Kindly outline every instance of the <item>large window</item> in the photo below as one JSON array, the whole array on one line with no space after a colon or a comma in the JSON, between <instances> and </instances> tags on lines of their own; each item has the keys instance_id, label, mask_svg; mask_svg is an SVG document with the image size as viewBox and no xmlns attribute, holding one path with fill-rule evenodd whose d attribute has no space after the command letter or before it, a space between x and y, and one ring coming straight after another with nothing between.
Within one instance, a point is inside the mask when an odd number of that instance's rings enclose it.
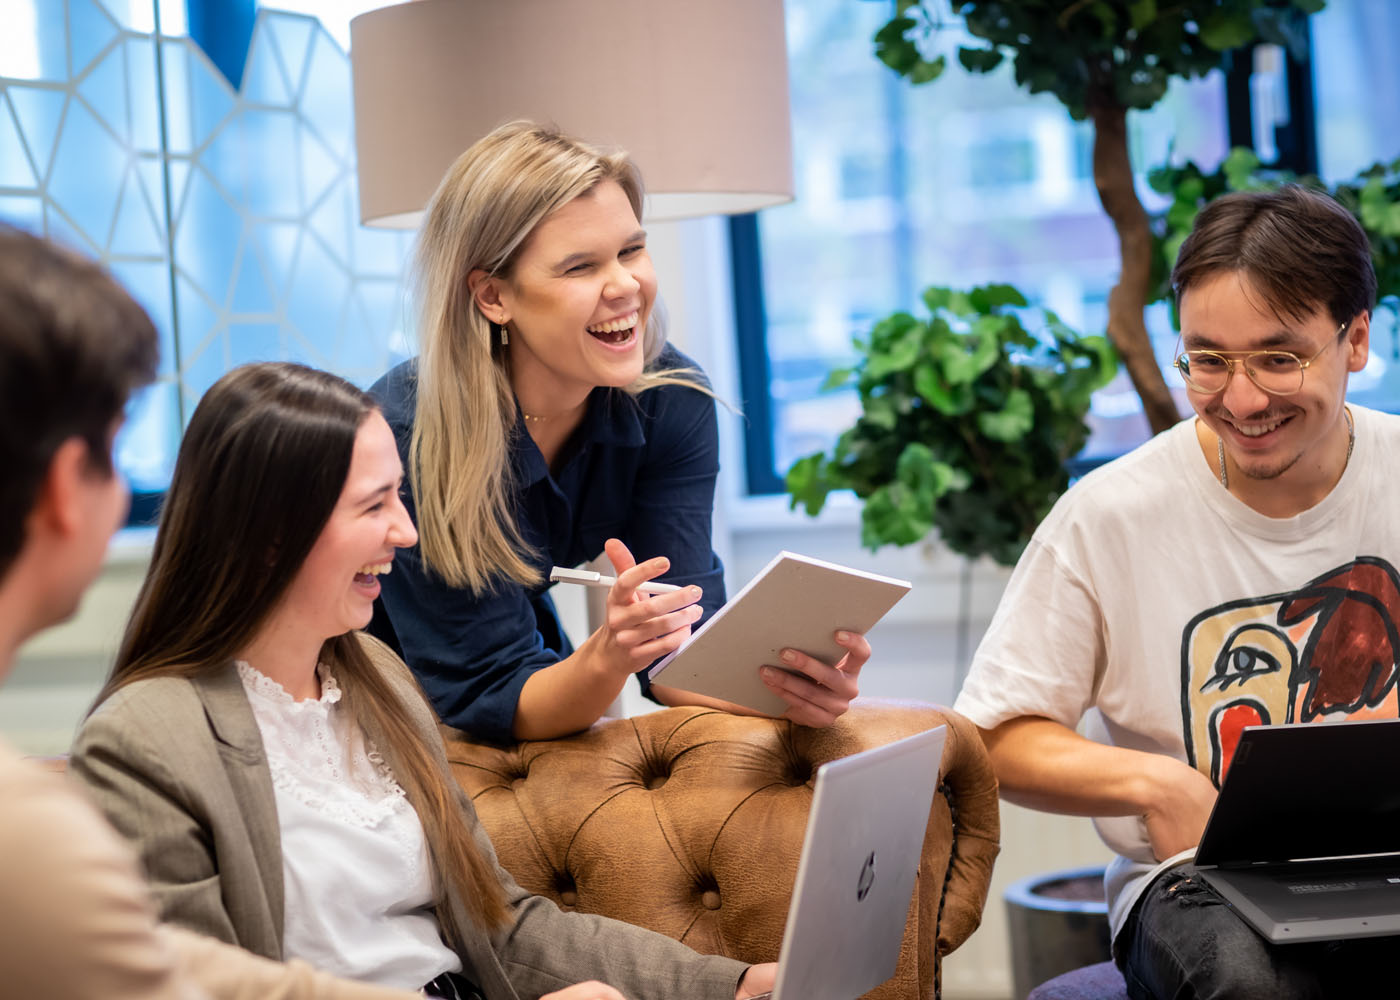
<instances>
[{"instance_id":1,"label":"large window","mask_svg":"<svg viewBox=\"0 0 1400 1000\"><path fill-rule=\"evenodd\" d=\"M797 199L733 225L751 493L779 491L783 472L796 458L828 445L858 412L854 393L820 393L826 372L852 361L851 338L866 333L875 319L897 309L916 311L923 286L1009 282L1086 334L1104 331L1107 295L1119 270L1116 237L1097 200L1090 171L1091 126L1073 122L1052 95L1031 96L1015 85L1008 62L991 76L968 74L956 60L957 33L942 36L950 67L937 82L914 88L877 62L869 39L891 14L891 4L837 0L787 0ZM1400 156L1400 73L1387 53L1400 38L1400 8L1386 0L1333 0L1313 22L1321 172L1335 181L1376 160ZM1231 141L1223 72L1175 85L1153 111L1129 113L1131 154L1143 202L1152 211L1164 203L1145 184L1151 167L1189 159L1210 170L1220 162ZM1086 458L1114 456L1146 439L1146 420L1124 373L1094 399ZM1353 398L1374 406L1400 396L1400 381L1388 387L1392 319L1379 315L1376 360L1353 382ZM1288 125L1287 88L1265 75L1243 79L1261 109L1270 88L1280 96L1253 134L1272 143L1271 124ZM1167 308L1150 308L1147 322L1165 371L1176 341Z\"/></svg>"},{"instance_id":2,"label":"large window","mask_svg":"<svg viewBox=\"0 0 1400 1000\"><path fill-rule=\"evenodd\" d=\"M0 218L62 241L105 262L150 312L162 334L160 382L134 401L116 456L137 494L134 517L150 516L152 498L167 486L183 423L205 389L229 367L250 360L294 360L330 369L366 385L411 349L403 333L400 277L408 236L358 226L346 23L349 16L375 4L348 0L307 0L301 5L326 16L335 34L312 16L284 11L256 11L252 0L86 0L82 3L9 0L0 34Z\"/></svg>"},{"instance_id":3,"label":"large window","mask_svg":"<svg viewBox=\"0 0 1400 1000\"><path fill-rule=\"evenodd\" d=\"M157 495L167 482L183 423L204 389L233 363L266 358L302 360L366 383L408 353L400 280L409 237L357 225L348 58L348 20L381 0L272 0L275 12L248 0L7 0L0 38L0 218L66 242L106 262L152 314L162 334L161 381L134 402L117 457L139 494ZM1049 96L1031 97L1015 86L1006 67L990 77L967 75L953 58L942 80L913 88L877 63L869 40L892 6L868 0L787 0L798 199L735 224L750 490L775 491L792 460L825 445L854 418L854 398L817 392L828 370L851 361L851 339L894 308L914 309L923 286L1009 281L1083 331L1101 331L1117 262L1115 237L1095 198L1089 172L1090 133ZM1333 0L1311 22L1314 59L1306 79L1316 108L1318 168L1331 181L1400 154L1400 70L1389 53L1400 38L1400 6L1388 0ZM1226 150L1226 86L1216 75L1175 88L1154 112L1131 116L1134 165L1142 173L1171 157L1213 166ZM1122 376L1095 399L1088 455L1115 455L1146 436L1136 397ZM1392 314L1381 312L1375 324L1372 364L1353 381L1353 399L1389 407L1400 397L1400 350ZM1149 316L1164 365L1175 341L1165 310ZM1288 116L1286 93L1279 91L1273 113Z\"/></svg>"},{"instance_id":4,"label":"large window","mask_svg":"<svg viewBox=\"0 0 1400 1000\"><path fill-rule=\"evenodd\" d=\"M1400 71L1393 52L1400 41L1400 5L1388 0L1329 0L1328 7L1312 18L1312 81L1316 107L1318 163L1319 174L1330 182L1346 181L1377 162L1391 162L1400 157ZM1400 410L1400 331L1395 310L1382 308L1373 317L1370 356L1367 368L1350 379L1348 397L1355 402L1381 409Z\"/></svg>"}]
</instances>

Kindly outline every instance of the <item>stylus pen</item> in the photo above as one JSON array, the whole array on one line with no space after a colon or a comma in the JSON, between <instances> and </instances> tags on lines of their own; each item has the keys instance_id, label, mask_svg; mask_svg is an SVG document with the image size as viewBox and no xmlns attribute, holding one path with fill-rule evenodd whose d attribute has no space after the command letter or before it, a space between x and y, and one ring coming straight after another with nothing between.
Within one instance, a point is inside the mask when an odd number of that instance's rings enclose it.
<instances>
[{"instance_id":1,"label":"stylus pen","mask_svg":"<svg viewBox=\"0 0 1400 1000\"><path fill-rule=\"evenodd\" d=\"M603 589L611 588L616 582L615 578L602 575L596 572L567 569L555 566L550 570L550 578L552 582L568 583ZM649 593L666 593L680 590L680 586L654 581L645 581L635 589Z\"/></svg>"}]
</instances>

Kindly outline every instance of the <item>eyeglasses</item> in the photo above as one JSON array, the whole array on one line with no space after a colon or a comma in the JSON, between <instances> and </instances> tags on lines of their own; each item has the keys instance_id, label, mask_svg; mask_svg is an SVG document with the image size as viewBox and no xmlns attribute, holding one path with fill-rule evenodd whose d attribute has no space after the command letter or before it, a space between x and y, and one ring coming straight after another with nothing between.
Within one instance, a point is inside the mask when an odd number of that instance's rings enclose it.
<instances>
[{"instance_id":1,"label":"eyeglasses","mask_svg":"<svg viewBox=\"0 0 1400 1000\"><path fill-rule=\"evenodd\" d=\"M1258 388L1271 395L1291 395L1301 390L1306 370L1335 342L1339 342L1349 326L1349 321L1339 327L1336 337L1310 358L1304 360L1288 351L1263 350L1248 352L1224 352L1204 350L1185 351L1177 356L1174 363L1188 386L1195 391L1214 395L1225 390L1237 366L1242 367L1245 373Z\"/></svg>"}]
</instances>

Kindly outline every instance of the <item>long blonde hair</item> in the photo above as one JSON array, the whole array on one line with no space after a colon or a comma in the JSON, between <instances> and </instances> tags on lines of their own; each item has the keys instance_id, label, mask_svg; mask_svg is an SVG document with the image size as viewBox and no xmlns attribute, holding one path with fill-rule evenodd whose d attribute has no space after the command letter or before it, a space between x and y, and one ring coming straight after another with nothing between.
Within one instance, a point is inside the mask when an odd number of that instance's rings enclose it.
<instances>
[{"instance_id":1,"label":"long blonde hair","mask_svg":"<svg viewBox=\"0 0 1400 1000\"><path fill-rule=\"evenodd\" d=\"M467 278L476 269L507 277L517 254L537 225L555 210L607 181L618 183L640 222L644 195L639 172L624 152L605 153L552 128L521 120L499 127L464 152L447 171L429 206L415 251L415 292L421 343L417 372L417 402L408 463L424 565L451 586L483 591L502 578L531 586L541 581L513 514L510 445L516 422L516 404L508 376L506 352L500 349L493 325L475 306ZM644 372L623 390L632 395L661 385L680 384L710 393L695 369L654 369L666 340L658 309L653 309L643 335Z\"/></svg>"},{"instance_id":2,"label":"long blonde hair","mask_svg":"<svg viewBox=\"0 0 1400 1000\"><path fill-rule=\"evenodd\" d=\"M338 376L289 363L261 363L238 367L218 380L199 402L185 434L162 511L151 562L123 638L113 670L95 704L137 680L163 676L191 676L228 665L268 620L320 535L343 489L360 425L377 408L372 398ZM504 890L486 858L478 850L454 803L457 790L423 743L409 711L367 655L356 632L327 640L320 659L332 667L344 693L344 706L353 718L375 725L398 760L395 776L419 817L442 884L454 888L472 919L489 931L506 920ZM444 896L435 907L449 939L462 935Z\"/></svg>"}]
</instances>

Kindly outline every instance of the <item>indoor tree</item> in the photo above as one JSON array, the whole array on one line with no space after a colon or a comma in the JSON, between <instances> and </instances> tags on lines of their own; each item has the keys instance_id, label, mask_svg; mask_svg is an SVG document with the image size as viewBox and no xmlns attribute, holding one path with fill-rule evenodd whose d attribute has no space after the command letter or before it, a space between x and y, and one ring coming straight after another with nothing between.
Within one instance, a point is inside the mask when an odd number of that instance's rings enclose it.
<instances>
[{"instance_id":1,"label":"indoor tree","mask_svg":"<svg viewBox=\"0 0 1400 1000\"><path fill-rule=\"evenodd\" d=\"M1168 275L1199 211L1210 201L1228 192L1271 189L1285 183L1297 183L1329 194L1354 215L1367 234L1378 282L1378 305L1400 318L1400 159L1377 163L1361 171L1357 177L1329 185L1316 175L1301 175L1264 166L1253 151L1243 147L1233 149L1214 171L1204 171L1193 162L1156 168L1148 176L1153 189L1172 198L1170 206L1154 223L1161 280L1152 297L1169 300Z\"/></svg>"},{"instance_id":2,"label":"indoor tree","mask_svg":"<svg viewBox=\"0 0 1400 1000\"><path fill-rule=\"evenodd\" d=\"M1033 93L1051 92L1076 120L1089 120L1093 126L1092 167L1098 197L1119 238L1120 272L1108 300L1108 335L1126 368L1154 433L1174 424L1180 417L1153 353L1143 314L1153 291L1154 246L1149 217L1137 194L1129 153L1127 111L1152 108L1165 94L1172 78L1193 79L1221 66L1225 53L1258 40L1283 44L1297 53L1303 43L1297 30L1298 18L1323 9L1324 0L938 0L897 0L894 17L875 34L877 57L914 84L936 81L947 65L945 56L925 57L926 43L941 31L958 25L946 17L948 10L959 19L966 32L984 44L959 47L957 57L969 72L988 73L1010 58L1017 83Z\"/></svg>"}]
</instances>

